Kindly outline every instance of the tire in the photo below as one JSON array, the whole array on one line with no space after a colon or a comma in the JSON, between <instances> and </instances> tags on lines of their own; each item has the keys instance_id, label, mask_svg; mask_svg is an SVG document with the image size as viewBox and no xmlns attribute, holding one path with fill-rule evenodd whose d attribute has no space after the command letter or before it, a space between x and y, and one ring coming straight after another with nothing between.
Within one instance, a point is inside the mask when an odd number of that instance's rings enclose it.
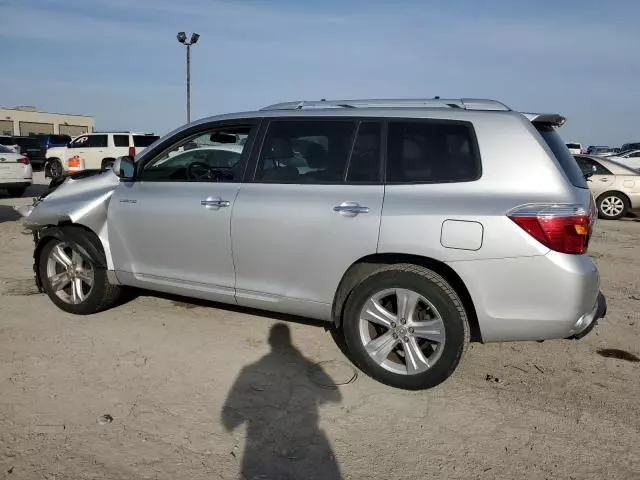
<instances>
[{"instance_id":1,"label":"tire","mask_svg":"<svg viewBox=\"0 0 640 480\"><path fill-rule=\"evenodd\" d=\"M443 277L426 268L409 264L398 264L382 268L361 281L352 291L347 300L342 322L345 341L349 351L348 357L366 374L389 386L410 390L415 390L431 388L441 383L453 374L469 341L470 331L466 313L459 296ZM418 299L415 308L406 309L404 317L397 315L399 302L403 299ZM365 343L372 351L374 346L388 346L377 351L381 353L376 358L366 351ZM373 309L378 319L374 322L362 320L361 316L371 319L375 317L360 314ZM395 348L384 355L392 343ZM381 314L380 305L387 312ZM377 308L372 302L375 298Z\"/></svg>"},{"instance_id":2,"label":"tire","mask_svg":"<svg viewBox=\"0 0 640 480\"><path fill-rule=\"evenodd\" d=\"M15 197L21 197L23 196L25 192L27 187L17 187L15 188L8 188L7 191L10 196Z\"/></svg>"},{"instance_id":3,"label":"tire","mask_svg":"<svg viewBox=\"0 0 640 480\"><path fill-rule=\"evenodd\" d=\"M98 252L102 252L102 246L95 243L100 241L93 235L80 229L74 229L73 235L65 236L61 238L53 238L42 248L38 257L38 268L43 287L50 299L61 309L72 314L87 315L102 311L116 305L122 294L122 287L110 284L107 279L106 270L98 265L104 265L104 258L98 259L72 239L81 236L96 247ZM65 260L70 260L78 267L74 269L70 266L65 270L62 262L55 260L60 258L60 248L66 256ZM66 287L58 288L54 285L55 278L61 281ZM78 282L80 282L80 294L78 294ZM62 273L66 273L67 277L62 277ZM87 282L90 276L91 282Z\"/></svg>"},{"instance_id":4,"label":"tire","mask_svg":"<svg viewBox=\"0 0 640 480\"><path fill-rule=\"evenodd\" d=\"M599 218L611 220L615 220L625 217L629 210L629 203L627 198L622 194L615 192L609 192L603 194L598 198L597 203Z\"/></svg>"},{"instance_id":5,"label":"tire","mask_svg":"<svg viewBox=\"0 0 640 480\"><path fill-rule=\"evenodd\" d=\"M52 158L46 162L44 167L45 177L51 178L53 179L58 177L64 174L64 171L60 160L56 158Z\"/></svg>"}]
</instances>

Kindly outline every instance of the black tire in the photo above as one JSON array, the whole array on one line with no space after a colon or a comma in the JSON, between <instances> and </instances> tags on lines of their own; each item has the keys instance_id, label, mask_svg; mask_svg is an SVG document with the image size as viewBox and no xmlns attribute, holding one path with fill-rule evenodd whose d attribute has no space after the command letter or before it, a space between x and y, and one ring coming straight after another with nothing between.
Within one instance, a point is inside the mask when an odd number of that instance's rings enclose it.
<instances>
[{"instance_id":1,"label":"black tire","mask_svg":"<svg viewBox=\"0 0 640 480\"><path fill-rule=\"evenodd\" d=\"M597 204L599 219L616 220L626 216L630 207L627 197L617 192L606 192L598 197ZM614 203L620 205L622 209L618 212L612 214L610 209Z\"/></svg>"},{"instance_id":2,"label":"black tire","mask_svg":"<svg viewBox=\"0 0 640 480\"><path fill-rule=\"evenodd\" d=\"M366 374L387 385L403 389L414 390L431 388L441 383L453 374L470 339L470 331L466 313L459 296L443 277L425 267L409 264L398 264L381 268L360 282L352 291L347 300L342 323L345 341L349 351L348 357ZM366 351L359 330L359 319L361 310L368 299L378 292L396 288L410 289L427 299L439 312L444 325L445 339L440 356L428 370L411 375L392 372L375 362Z\"/></svg>"},{"instance_id":3,"label":"black tire","mask_svg":"<svg viewBox=\"0 0 640 480\"><path fill-rule=\"evenodd\" d=\"M27 187L17 187L15 188L8 188L7 191L10 196L15 197L21 197L23 196L25 192Z\"/></svg>"},{"instance_id":4,"label":"black tire","mask_svg":"<svg viewBox=\"0 0 640 480\"><path fill-rule=\"evenodd\" d=\"M115 159L109 158L105 158L107 159L103 159L101 163L101 170L104 171L105 171L112 168L115 162Z\"/></svg>"},{"instance_id":5,"label":"black tire","mask_svg":"<svg viewBox=\"0 0 640 480\"><path fill-rule=\"evenodd\" d=\"M64 171L60 160L56 158L52 158L47 160L44 167L45 177L54 179L63 175Z\"/></svg>"},{"instance_id":6,"label":"black tire","mask_svg":"<svg viewBox=\"0 0 640 480\"><path fill-rule=\"evenodd\" d=\"M88 315L108 309L116 305L122 296L123 289L119 286L110 284L107 278L106 269L97 266L104 263L104 258L99 259L93 258L92 254L77 243L73 238L81 237L95 246L98 252L102 252L102 248L98 239L94 235L79 228L75 228L72 236L65 236L61 239L53 237L41 250L37 260L37 265L44 290L52 301L61 309L67 312L78 315ZM75 304L69 303L57 296L47 275L47 263L52 250L61 243L84 252L86 261L90 264L93 270L93 285L83 301Z\"/></svg>"}]
</instances>

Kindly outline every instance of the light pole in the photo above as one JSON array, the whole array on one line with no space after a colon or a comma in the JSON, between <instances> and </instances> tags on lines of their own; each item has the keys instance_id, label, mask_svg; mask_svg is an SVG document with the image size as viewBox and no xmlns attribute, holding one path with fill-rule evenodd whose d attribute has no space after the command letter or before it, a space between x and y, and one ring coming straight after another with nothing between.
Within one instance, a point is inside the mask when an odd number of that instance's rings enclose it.
<instances>
[{"instance_id":1,"label":"light pole","mask_svg":"<svg viewBox=\"0 0 640 480\"><path fill-rule=\"evenodd\" d=\"M200 35L196 33L192 33L189 42L187 42L187 37L184 31L177 34L177 39L180 43L185 45L187 49L186 51L187 69L187 123L190 123L190 47L198 41Z\"/></svg>"}]
</instances>

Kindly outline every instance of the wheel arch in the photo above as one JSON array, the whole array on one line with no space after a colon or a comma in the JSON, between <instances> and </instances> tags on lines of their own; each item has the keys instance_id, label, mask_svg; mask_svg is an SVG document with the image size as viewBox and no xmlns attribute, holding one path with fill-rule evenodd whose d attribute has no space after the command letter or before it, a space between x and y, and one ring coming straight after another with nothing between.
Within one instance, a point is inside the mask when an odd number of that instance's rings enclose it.
<instances>
[{"instance_id":1,"label":"wheel arch","mask_svg":"<svg viewBox=\"0 0 640 480\"><path fill-rule=\"evenodd\" d=\"M620 190L608 190L596 196L596 202L597 202L603 197L607 195L613 194L617 194L623 197L626 201L628 206L631 204L631 200L628 195L624 192Z\"/></svg>"},{"instance_id":2,"label":"wheel arch","mask_svg":"<svg viewBox=\"0 0 640 480\"><path fill-rule=\"evenodd\" d=\"M437 273L447 280L459 296L467 314L472 342L481 342L482 338L475 306L468 290L460 276L449 266L445 263L432 258L417 255L394 253L386 253L382 254L374 254L363 257L354 262L345 272L337 288L332 306L332 322L337 328L341 325L344 309L348 298L355 287L363 280L381 267L394 264L407 263L418 265L429 269Z\"/></svg>"}]
</instances>

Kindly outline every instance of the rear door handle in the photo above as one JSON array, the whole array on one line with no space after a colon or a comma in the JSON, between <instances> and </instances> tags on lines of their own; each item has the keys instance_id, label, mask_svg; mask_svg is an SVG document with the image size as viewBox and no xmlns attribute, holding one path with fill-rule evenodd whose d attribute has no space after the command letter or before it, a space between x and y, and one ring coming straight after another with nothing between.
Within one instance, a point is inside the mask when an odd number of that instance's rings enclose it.
<instances>
[{"instance_id":1,"label":"rear door handle","mask_svg":"<svg viewBox=\"0 0 640 480\"><path fill-rule=\"evenodd\" d=\"M223 199L219 197L207 197L206 199L201 201L201 205L209 209L218 209L222 207L230 207L231 202Z\"/></svg>"},{"instance_id":2,"label":"rear door handle","mask_svg":"<svg viewBox=\"0 0 640 480\"><path fill-rule=\"evenodd\" d=\"M352 217L362 213L369 213L370 210L369 207L363 206L356 202L342 202L341 204L333 207L333 211L339 213L344 216L348 216Z\"/></svg>"}]
</instances>

